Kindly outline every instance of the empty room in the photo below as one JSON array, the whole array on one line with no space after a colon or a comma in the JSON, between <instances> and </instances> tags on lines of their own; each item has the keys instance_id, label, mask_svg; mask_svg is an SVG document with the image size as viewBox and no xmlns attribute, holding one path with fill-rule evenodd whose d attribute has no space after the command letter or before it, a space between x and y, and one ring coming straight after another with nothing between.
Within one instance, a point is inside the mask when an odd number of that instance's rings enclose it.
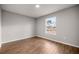
<instances>
[{"instance_id":1,"label":"empty room","mask_svg":"<svg viewBox=\"0 0 79 59\"><path fill-rule=\"evenodd\" d=\"M79 54L79 5L77 4L0 4L0 29L1 33L0 36L1 34L0 47L0 54Z\"/></svg>"}]
</instances>

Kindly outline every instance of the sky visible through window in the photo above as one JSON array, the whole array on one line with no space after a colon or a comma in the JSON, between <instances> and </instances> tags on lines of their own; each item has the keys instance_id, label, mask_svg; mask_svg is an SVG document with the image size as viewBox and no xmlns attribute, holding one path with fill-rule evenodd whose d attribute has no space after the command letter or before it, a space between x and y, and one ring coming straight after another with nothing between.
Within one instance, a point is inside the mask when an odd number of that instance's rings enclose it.
<instances>
[{"instance_id":1,"label":"sky visible through window","mask_svg":"<svg viewBox=\"0 0 79 59\"><path fill-rule=\"evenodd\" d=\"M56 17L50 17L46 19L46 31L45 29L46 33L56 35Z\"/></svg>"}]
</instances>

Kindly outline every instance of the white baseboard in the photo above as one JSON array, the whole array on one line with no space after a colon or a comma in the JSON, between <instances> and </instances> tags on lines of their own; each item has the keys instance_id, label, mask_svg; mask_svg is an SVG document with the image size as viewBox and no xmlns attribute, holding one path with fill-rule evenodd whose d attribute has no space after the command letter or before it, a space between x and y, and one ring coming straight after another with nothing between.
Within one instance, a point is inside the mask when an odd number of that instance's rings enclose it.
<instances>
[{"instance_id":1,"label":"white baseboard","mask_svg":"<svg viewBox=\"0 0 79 59\"><path fill-rule=\"evenodd\" d=\"M79 48L79 46L68 43L56 40L51 40L53 39L49 38L43 36L37 35L39 37L47 39L53 41L61 43L67 45Z\"/></svg>"},{"instance_id":2,"label":"white baseboard","mask_svg":"<svg viewBox=\"0 0 79 59\"><path fill-rule=\"evenodd\" d=\"M58 42L64 44L75 47L79 48L79 46L68 43L56 40L51 40L53 39L49 38L43 36L37 35L33 35L35 36L30 36L26 38L18 39L20 40L29 38L37 36L38 37L44 38L52 41ZM2 44L15 41L19 41L17 40L10 40L12 41L1 42ZM1 48L1 44L0 46Z\"/></svg>"},{"instance_id":3,"label":"white baseboard","mask_svg":"<svg viewBox=\"0 0 79 59\"><path fill-rule=\"evenodd\" d=\"M12 42L24 39L27 39L35 36L29 36L27 37L14 40L7 41L5 42L1 42L1 44Z\"/></svg>"}]
</instances>

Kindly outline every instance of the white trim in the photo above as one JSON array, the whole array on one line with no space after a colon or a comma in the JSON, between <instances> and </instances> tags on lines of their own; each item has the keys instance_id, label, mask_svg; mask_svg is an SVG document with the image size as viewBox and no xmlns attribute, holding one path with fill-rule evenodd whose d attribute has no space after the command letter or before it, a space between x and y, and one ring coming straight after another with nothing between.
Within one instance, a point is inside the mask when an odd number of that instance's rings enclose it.
<instances>
[{"instance_id":1,"label":"white trim","mask_svg":"<svg viewBox=\"0 0 79 59\"><path fill-rule=\"evenodd\" d=\"M36 35L35 36L31 36L26 38L18 39L20 40L29 38L37 36L38 37L44 38L52 41L58 42L64 44L75 47L79 48L79 46L68 43L56 40L52 40L51 38L43 37L45 36ZM2 42L1 41L2 44L15 41L19 41L17 40L10 40L12 41ZM1 44L0 46L1 48Z\"/></svg>"},{"instance_id":2,"label":"white trim","mask_svg":"<svg viewBox=\"0 0 79 59\"><path fill-rule=\"evenodd\" d=\"M37 35L37 37L45 38L46 39L57 42L64 44L75 47L79 48L79 46L68 43L56 40L51 40L53 39L49 38L43 36Z\"/></svg>"},{"instance_id":3,"label":"white trim","mask_svg":"<svg viewBox=\"0 0 79 59\"><path fill-rule=\"evenodd\" d=\"M11 42L18 41L18 40L18 39L14 40L4 42L0 42L3 44ZM20 38L19 40L25 39L27 39L35 36L28 36L30 37Z\"/></svg>"}]
</instances>

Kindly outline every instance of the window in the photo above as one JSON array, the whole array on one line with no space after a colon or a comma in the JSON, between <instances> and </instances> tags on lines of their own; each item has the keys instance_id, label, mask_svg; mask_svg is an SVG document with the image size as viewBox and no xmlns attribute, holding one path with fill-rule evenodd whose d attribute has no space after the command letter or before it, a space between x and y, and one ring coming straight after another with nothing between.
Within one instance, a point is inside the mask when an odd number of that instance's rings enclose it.
<instances>
[{"instance_id":1,"label":"window","mask_svg":"<svg viewBox=\"0 0 79 59\"><path fill-rule=\"evenodd\" d=\"M45 22L45 27L46 27L45 31L46 33L56 35L56 17L50 17L46 19Z\"/></svg>"}]
</instances>

